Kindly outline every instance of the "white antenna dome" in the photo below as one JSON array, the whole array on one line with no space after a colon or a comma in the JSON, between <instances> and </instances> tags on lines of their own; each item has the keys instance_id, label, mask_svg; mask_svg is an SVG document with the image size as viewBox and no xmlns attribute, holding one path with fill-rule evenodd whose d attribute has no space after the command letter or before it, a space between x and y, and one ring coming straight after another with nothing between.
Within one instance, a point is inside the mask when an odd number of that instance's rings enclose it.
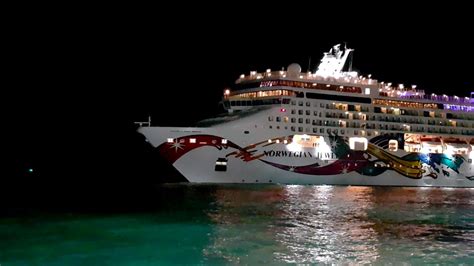
<instances>
[{"instance_id":1,"label":"white antenna dome","mask_svg":"<svg viewBox=\"0 0 474 266\"><path fill-rule=\"evenodd\" d=\"M300 75L301 71L301 67L300 65L296 63L293 63L289 65L287 69L287 75L293 77L298 77Z\"/></svg>"}]
</instances>

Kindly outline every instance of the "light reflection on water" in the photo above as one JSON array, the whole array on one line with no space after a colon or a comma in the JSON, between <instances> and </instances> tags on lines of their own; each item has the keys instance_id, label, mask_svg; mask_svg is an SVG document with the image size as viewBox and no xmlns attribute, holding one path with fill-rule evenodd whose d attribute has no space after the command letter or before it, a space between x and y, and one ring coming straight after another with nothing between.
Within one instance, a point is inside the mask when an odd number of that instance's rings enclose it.
<instances>
[{"instance_id":1,"label":"light reflection on water","mask_svg":"<svg viewBox=\"0 0 474 266\"><path fill-rule=\"evenodd\" d=\"M215 197L218 207L208 213L217 226L210 245L203 251L210 260L217 257L224 258L229 262L258 263L277 262L306 263L392 263L400 262L417 263L474 263L474 191L469 189L444 189L345 187L319 186L277 186L254 189L219 188L215 192Z\"/></svg>"},{"instance_id":2,"label":"light reflection on water","mask_svg":"<svg viewBox=\"0 0 474 266\"><path fill-rule=\"evenodd\" d=\"M32 215L0 218L0 265L152 265L175 264L281 264L285 263L346 264L474 264L474 189L404 188L363 187L248 185L173 185L160 187L152 193L136 200L136 206L146 210L111 214L97 213L56 213L52 214L36 212ZM149 209L140 207L147 205Z\"/></svg>"}]
</instances>

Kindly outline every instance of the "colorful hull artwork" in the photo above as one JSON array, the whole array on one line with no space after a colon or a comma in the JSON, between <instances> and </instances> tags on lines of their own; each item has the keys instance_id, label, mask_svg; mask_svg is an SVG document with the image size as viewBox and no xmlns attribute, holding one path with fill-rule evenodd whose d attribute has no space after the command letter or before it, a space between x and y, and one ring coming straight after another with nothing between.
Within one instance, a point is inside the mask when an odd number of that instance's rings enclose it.
<instances>
[{"instance_id":1,"label":"colorful hull artwork","mask_svg":"<svg viewBox=\"0 0 474 266\"><path fill-rule=\"evenodd\" d=\"M278 146L282 147L283 143L291 143L294 135L279 137L259 142L245 147L241 147L229 140L213 135L191 135L174 139L172 143L164 143L157 147L159 154L172 164L178 160L184 155L193 150L205 147L213 147L220 151L227 150L226 159L238 159L244 162L251 162L257 160L263 163L282 170L304 175L325 176L337 175L355 172L365 176L379 176L388 171L394 171L404 177L411 179L431 178L436 179L440 176L449 177L451 170L469 180L474 180L474 176L466 175L460 173L461 166L466 163L468 159L460 155L439 154L431 153L406 153L400 157L388 151L388 141L395 136L379 136L371 138L366 151L357 151L351 150L346 137L335 135L327 137L332 157L324 163L314 155L315 148L302 149L300 152L280 151L275 154L289 157L302 157L305 162L315 161L306 165L287 165L281 162L275 162L271 160L271 155L275 155L274 151L270 154L267 149ZM403 150L403 133L398 137L401 143L401 150ZM191 143L190 139L196 139L195 143Z\"/></svg>"}]
</instances>

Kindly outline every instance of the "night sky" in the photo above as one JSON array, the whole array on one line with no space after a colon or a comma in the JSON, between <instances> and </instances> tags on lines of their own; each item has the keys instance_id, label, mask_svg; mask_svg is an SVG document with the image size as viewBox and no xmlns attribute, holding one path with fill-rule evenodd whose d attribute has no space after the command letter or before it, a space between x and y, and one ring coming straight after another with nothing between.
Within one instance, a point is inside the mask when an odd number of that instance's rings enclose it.
<instances>
[{"instance_id":1,"label":"night sky","mask_svg":"<svg viewBox=\"0 0 474 266\"><path fill-rule=\"evenodd\" d=\"M225 87L230 87L240 74L256 70L261 72L268 68L280 69L296 61L307 71L310 56L313 72L323 53L335 44L345 42L355 50L353 68L380 81L417 85L428 92L465 96L474 91L473 80L474 60L467 21L429 23L425 22L397 24L387 29L373 21L363 26L350 24L349 29L336 32L329 27L319 28L302 21L292 26L285 22L261 20L254 13L249 21L237 20L235 26L218 25L220 20L235 19L239 17L226 18L225 14L219 18L180 25L175 22L162 20L115 23L111 21L86 27L79 23L71 27L59 28L50 24L27 24L17 31L9 53L12 59L5 74L10 82L3 89L4 114L3 128L4 138L1 181L3 204L20 201L24 206L48 197L48 203L61 204L70 199L77 203L95 202L98 197L110 202L140 194L152 186L167 180L174 172L159 160L151 148L136 131L133 121L145 121L150 114L154 126L187 126L223 111L217 106Z\"/></svg>"}]
</instances>

